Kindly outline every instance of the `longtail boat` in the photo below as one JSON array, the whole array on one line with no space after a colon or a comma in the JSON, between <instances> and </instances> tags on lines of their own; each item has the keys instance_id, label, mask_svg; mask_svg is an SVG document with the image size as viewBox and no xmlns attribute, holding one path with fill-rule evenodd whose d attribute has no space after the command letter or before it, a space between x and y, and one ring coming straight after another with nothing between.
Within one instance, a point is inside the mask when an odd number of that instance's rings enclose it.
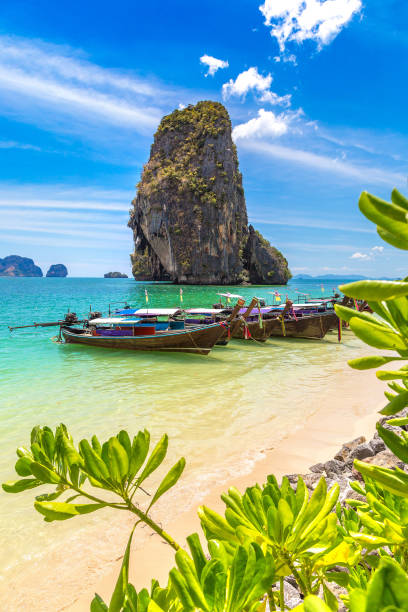
<instances>
[{"instance_id":1,"label":"longtail boat","mask_svg":"<svg viewBox=\"0 0 408 612\"><path fill-rule=\"evenodd\" d=\"M229 316L223 321L218 321L208 325L185 326L184 320L176 320L175 315L181 313L180 309L139 309L138 314L126 312L126 316L112 316L105 318L99 313L91 313L88 318L79 321L75 313L69 313L61 320L51 322L20 326L10 327L10 332L17 328L59 326L60 333L56 341L71 344L79 344L107 348L149 351L184 352L206 355L227 331L231 322L244 305L244 300L239 300ZM158 322L157 316L168 316L168 321L164 323Z\"/></svg>"},{"instance_id":2,"label":"longtail boat","mask_svg":"<svg viewBox=\"0 0 408 612\"><path fill-rule=\"evenodd\" d=\"M66 343L80 344L108 348L145 351L184 352L206 355L226 332L230 323L244 304L244 300L239 300L229 317L225 321L199 326L184 326L184 321L170 320L167 329L157 329L154 319L154 310L148 309L144 312L136 311L137 318L123 317L98 318L89 320L85 328L61 325L61 334ZM166 315L162 309L161 315Z\"/></svg>"}]
</instances>

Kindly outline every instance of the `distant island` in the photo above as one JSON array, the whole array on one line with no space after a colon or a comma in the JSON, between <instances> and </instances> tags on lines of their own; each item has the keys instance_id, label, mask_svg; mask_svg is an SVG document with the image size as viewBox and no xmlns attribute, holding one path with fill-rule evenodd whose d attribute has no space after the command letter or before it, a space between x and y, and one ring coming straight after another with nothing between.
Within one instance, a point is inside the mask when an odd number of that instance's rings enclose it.
<instances>
[{"instance_id":1,"label":"distant island","mask_svg":"<svg viewBox=\"0 0 408 612\"><path fill-rule=\"evenodd\" d=\"M104 273L104 278L128 278L128 275L118 272L109 272L105 274Z\"/></svg>"},{"instance_id":2,"label":"distant island","mask_svg":"<svg viewBox=\"0 0 408 612\"><path fill-rule=\"evenodd\" d=\"M345 274L341 275L335 274L329 274L323 275L313 276L306 274L299 274L292 277L292 280L341 280L345 279L350 280L365 280L369 278L362 275L353 275Z\"/></svg>"},{"instance_id":3,"label":"distant island","mask_svg":"<svg viewBox=\"0 0 408 612\"><path fill-rule=\"evenodd\" d=\"M65 277L68 275L68 271L66 266L62 264L54 264L53 266L52 264L46 274L46 277Z\"/></svg>"},{"instance_id":4,"label":"distant island","mask_svg":"<svg viewBox=\"0 0 408 612\"><path fill-rule=\"evenodd\" d=\"M40 267L36 266L32 259L15 255L11 255L1 259L0 257L0 276L7 277L43 277L43 273Z\"/></svg>"}]
</instances>

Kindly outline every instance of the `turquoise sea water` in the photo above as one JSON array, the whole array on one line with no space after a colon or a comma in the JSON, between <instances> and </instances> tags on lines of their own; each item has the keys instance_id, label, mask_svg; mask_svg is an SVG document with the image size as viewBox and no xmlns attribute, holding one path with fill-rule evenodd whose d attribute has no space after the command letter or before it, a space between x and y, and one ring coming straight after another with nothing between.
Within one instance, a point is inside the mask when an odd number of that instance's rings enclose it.
<instances>
[{"instance_id":1,"label":"turquoise sea water","mask_svg":"<svg viewBox=\"0 0 408 612\"><path fill-rule=\"evenodd\" d=\"M143 427L148 428L156 440L164 431L170 436L170 460L185 455L188 466L180 489L192 504L216 482L227 480L231 475L248 470L259 457L259 449L269 447L295 427L317 408L315 400L332 376L345 366L346 360L361 350L359 342L350 334L338 345L336 332L332 332L322 341L275 339L261 345L251 341L233 341L226 347L216 347L209 356L145 353L56 344L49 339L57 333L57 328L18 330L11 334L6 326L58 319L70 308L80 316L92 309L107 312L108 304L127 300L131 305L145 306L144 288L148 289L151 307L179 306L179 287L165 284L142 284L130 279L98 279L0 278L0 425L1 429L0 480L14 479L15 447L28 443L30 429L37 424L53 426L64 421L77 439L97 433L102 439L125 427L132 433ZM58 524L45 524L32 507L34 492L12 496L0 491L0 592L10 597L9 588L22 589L21 569L35 568L38 574L43 573L44 558L52 555L54 571L63 585L71 578L75 583L74 558L77 572L87 572L86 557L95 553L93 538L98 538L98 552L95 556L94 569L100 560L109 561L113 539L123 537L111 515L95 515ZM183 287L185 307L210 306L217 301L216 292L230 290L249 298L255 295L271 300L274 289L293 298L303 291L319 297L322 293L322 283L296 281L285 287ZM180 496L168 497L162 511L168 519L178 513ZM331 295L334 284L324 282L324 295ZM69 563L62 551L71 553Z\"/></svg>"}]
</instances>

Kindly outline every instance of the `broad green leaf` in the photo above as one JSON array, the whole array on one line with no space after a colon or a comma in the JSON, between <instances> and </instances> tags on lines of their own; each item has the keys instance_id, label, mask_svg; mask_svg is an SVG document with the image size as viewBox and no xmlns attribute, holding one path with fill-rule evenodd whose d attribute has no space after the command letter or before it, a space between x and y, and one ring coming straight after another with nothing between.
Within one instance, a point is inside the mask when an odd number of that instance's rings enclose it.
<instances>
[{"instance_id":1,"label":"broad green leaf","mask_svg":"<svg viewBox=\"0 0 408 612\"><path fill-rule=\"evenodd\" d=\"M186 461L182 457L170 470L160 484L152 499L151 503L149 504L149 508L167 491L175 485L179 479L184 469Z\"/></svg>"},{"instance_id":2,"label":"broad green leaf","mask_svg":"<svg viewBox=\"0 0 408 612\"><path fill-rule=\"evenodd\" d=\"M302 604L293 609L299 612L332 612L332 609L321 599L317 596L313 595L308 595Z\"/></svg>"},{"instance_id":3,"label":"broad green leaf","mask_svg":"<svg viewBox=\"0 0 408 612\"><path fill-rule=\"evenodd\" d=\"M181 574L177 569L173 568L169 573L169 576L180 601L183 607L183 612L194 612L195 608L194 603L189 592L186 582Z\"/></svg>"},{"instance_id":4,"label":"broad green leaf","mask_svg":"<svg viewBox=\"0 0 408 612\"><path fill-rule=\"evenodd\" d=\"M408 347L401 336L397 334L385 326L381 327L375 324L360 320L356 316L350 320L350 327L355 334L367 344L376 348L392 350L401 350L406 351Z\"/></svg>"},{"instance_id":5,"label":"broad green leaf","mask_svg":"<svg viewBox=\"0 0 408 612\"><path fill-rule=\"evenodd\" d=\"M376 375L378 379L383 381L403 379L408 378L408 371L402 369L400 370L393 371L389 370L380 370L376 372Z\"/></svg>"},{"instance_id":6,"label":"broad green leaf","mask_svg":"<svg viewBox=\"0 0 408 612\"><path fill-rule=\"evenodd\" d=\"M392 603L403 610L408 610L408 580L407 575L396 561L389 558L383 558L377 571L375 571L368 585L367 594L366 610L370 612L382 612L386 606Z\"/></svg>"},{"instance_id":7,"label":"broad green leaf","mask_svg":"<svg viewBox=\"0 0 408 612\"><path fill-rule=\"evenodd\" d=\"M90 610L90 612L108 612L108 607L103 601L101 597L96 593L95 592L95 596L91 603Z\"/></svg>"},{"instance_id":8,"label":"broad green leaf","mask_svg":"<svg viewBox=\"0 0 408 612\"><path fill-rule=\"evenodd\" d=\"M153 472L158 468L166 456L168 444L168 437L166 433L156 445L149 458L138 480L138 486Z\"/></svg>"},{"instance_id":9,"label":"broad green leaf","mask_svg":"<svg viewBox=\"0 0 408 612\"><path fill-rule=\"evenodd\" d=\"M69 467L74 465L83 466L83 460L82 458L75 448L71 440L67 436L63 435L61 438L61 448L63 452L63 457Z\"/></svg>"},{"instance_id":10,"label":"broad green leaf","mask_svg":"<svg viewBox=\"0 0 408 612\"><path fill-rule=\"evenodd\" d=\"M407 406L408 406L408 391L402 391L392 399L390 401L380 412L382 414L388 416L392 415L397 413Z\"/></svg>"},{"instance_id":11,"label":"broad green leaf","mask_svg":"<svg viewBox=\"0 0 408 612\"><path fill-rule=\"evenodd\" d=\"M408 239L398 234L392 233L377 225L377 232L380 237L386 242L391 245L402 250L408 250Z\"/></svg>"},{"instance_id":12,"label":"broad green leaf","mask_svg":"<svg viewBox=\"0 0 408 612\"><path fill-rule=\"evenodd\" d=\"M356 460L354 462L354 466L362 475L380 483L383 487L392 493L399 496L408 497L408 484L399 476L395 470L391 470L372 465Z\"/></svg>"},{"instance_id":13,"label":"broad green leaf","mask_svg":"<svg viewBox=\"0 0 408 612\"><path fill-rule=\"evenodd\" d=\"M370 357L365 357L353 359L348 361L348 365L354 369L361 370L365 370L373 368L379 367L388 363L395 360L400 360L403 358L399 357L373 356L368 356Z\"/></svg>"},{"instance_id":14,"label":"broad green leaf","mask_svg":"<svg viewBox=\"0 0 408 612\"><path fill-rule=\"evenodd\" d=\"M199 536L196 532L186 538L188 544L191 552L192 558L194 562L195 567L198 578L200 579L202 571L207 561L203 550L201 544Z\"/></svg>"},{"instance_id":15,"label":"broad green leaf","mask_svg":"<svg viewBox=\"0 0 408 612\"><path fill-rule=\"evenodd\" d=\"M34 478L28 478L14 481L8 481L2 484L2 487L5 492L12 493L18 493L42 485L43 483L42 481Z\"/></svg>"},{"instance_id":16,"label":"broad green leaf","mask_svg":"<svg viewBox=\"0 0 408 612\"><path fill-rule=\"evenodd\" d=\"M361 312L335 303L334 307L335 311L339 318L347 322L356 317L364 321L383 327L384 323L377 318L375 318L372 314L362 311Z\"/></svg>"},{"instance_id":17,"label":"broad green leaf","mask_svg":"<svg viewBox=\"0 0 408 612\"><path fill-rule=\"evenodd\" d=\"M109 471L105 463L100 456L90 445L88 441L85 439L79 443L79 447L83 457L84 461L84 470L95 479L101 482L105 482L109 481L110 477Z\"/></svg>"},{"instance_id":18,"label":"broad green leaf","mask_svg":"<svg viewBox=\"0 0 408 612\"><path fill-rule=\"evenodd\" d=\"M121 430L118 435L117 437L120 443L123 447L127 453L129 462L130 462L131 458L131 441L128 432L125 430Z\"/></svg>"},{"instance_id":19,"label":"broad green leaf","mask_svg":"<svg viewBox=\"0 0 408 612\"><path fill-rule=\"evenodd\" d=\"M407 211L396 204L386 202L364 191L360 196L359 207L362 213L370 220L377 225L393 234L408 238Z\"/></svg>"},{"instance_id":20,"label":"broad green leaf","mask_svg":"<svg viewBox=\"0 0 408 612\"><path fill-rule=\"evenodd\" d=\"M45 483L54 484L58 484L62 482L61 477L57 474L43 465L36 462L32 462L30 466L33 475L39 480Z\"/></svg>"},{"instance_id":21,"label":"broad green leaf","mask_svg":"<svg viewBox=\"0 0 408 612\"><path fill-rule=\"evenodd\" d=\"M204 528L216 539L226 540L235 543L239 542L238 541L235 531L222 516L205 506L201 506L198 510L199 517Z\"/></svg>"},{"instance_id":22,"label":"broad green leaf","mask_svg":"<svg viewBox=\"0 0 408 612\"><path fill-rule=\"evenodd\" d=\"M132 481L135 476L143 464L147 456L149 448L150 442L150 434L145 430L144 432L140 431L138 433L133 440L131 454L131 459L129 467L129 472L128 476L129 482Z\"/></svg>"},{"instance_id":23,"label":"broad green leaf","mask_svg":"<svg viewBox=\"0 0 408 612\"><path fill-rule=\"evenodd\" d=\"M18 459L15 465L15 469L18 475L23 477L32 475L31 466L32 460L33 459L28 456L23 456Z\"/></svg>"},{"instance_id":24,"label":"broad green leaf","mask_svg":"<svg viewBox=\"0 0 408 612\"><path fill-rule=\"evenodd\" d=\"M388 419L387 424L395 426L403 426L408 424L408 417L404 417L400 418Z\"/></svg>"},{"instance_id":25,"label":"broad green leaf","mask_svg":"<svg viewBox=\"0 0 408 612\"><path fill-rule=\"evenodd\" d=\"M391 196L391 201L398 206L408 211L408 199L403 196L395 187L392 191Z\"/></svg>"},{"instance_id":26,"label":"broad green leaf","mask_svg":"<svg viewBox=\"0 0 408 612\"><path fill-rule=\"evenodd\" d=\"M408 463L408 442L406 441L395 433L381 426L381 424L377 422L376 426L378 433L383 440L387 447L400 459L405 463Z\"/></svg>"},{"instance_id":27,"label":"broad green leaf","mask_svg":"<svg viewBox=\"0 0 408 612\"><path fill-rule=\"evenodd\" d=\"M116 483L122 483L128 475L129 463L127 452L116 437L111 437L108 442L108 459L109 463L108 465L111 477Z\"/></svg>"},{"instance_id":28,"label":"broad green leaf","mask_svg":"<svg viewBox=\"0 0 408 612\"><path fill-rule=\"evenodd\" d=\"M357 281L344 285L342 285L338 288L347 296L368 301L384 301L392 299L396 297L408 295L408 283L400 281L386 281L365 280L361 281Z\"/></svg>"},{"instance_id":29,"label":"broad green leaf","mask_svg":"<svg viewBox=\"0 0 408 612\"><path fill-rule=\"evenodd\" d=\"M208 610L207 604L198 579L196 573L194 564L192 560L184 550L181 549L176 552L175 559L180 572L186 582L191 599L198 608L204 610Z\"/></svg>"},{"instance_id":30,"label":"broad green leaf","mask_svg":"<svg viewBox=\"0 0 408 612\"><path fill-rule=\"evenodd\" d=\"M128 584L129 561L131 544L136 524L135 524L130 534L118 577L113 594L112 595L109 606L109 612L121 612Z\"/></svg>"},{"instance_id":31,"label":"broad green leaf","mask_svg":"<svg viewBox=\"0 0 408 612\"><path fill-rule=\"evenodd\" d=\"M44 515L44 516L47 521L60 520L65 520L76 516L93 512L101 508L105 507L105 504L73 504L61 502L36 502L33 503L37 511Z\"/></svg>"}]
</instances>

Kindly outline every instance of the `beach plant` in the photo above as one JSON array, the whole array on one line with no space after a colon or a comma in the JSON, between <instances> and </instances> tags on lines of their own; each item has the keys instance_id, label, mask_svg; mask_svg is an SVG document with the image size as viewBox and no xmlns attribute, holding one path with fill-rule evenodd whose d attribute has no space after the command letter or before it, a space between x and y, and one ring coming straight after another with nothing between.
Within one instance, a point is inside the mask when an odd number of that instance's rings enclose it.
<instances>
[{"instance_id":1,"label":"beach plant","mask_svg":"<svg viewBox=\"0 0 408 612\"><path fill-rule=\"evenodd\" d=\"M52 485L54 491L35 496L34 508L43 515L46 522L69 519L105 508L111 508L128 511L136 515L140 522L145 523L175 550L179 549L177 542L168 534L150 517L150 510L160 497L176 484L185 467L185 458L179 459L168 472L152 495L148 494L148 502L144 510L134 500L135 495L141 492L147 494L143 485L160 466L165 458L168 446L168 438L165 434L150 452L150 435L148 431L141 431L131 440L127 432L123 430L102 444L94 434L90 442L84 438L76 448L73 439L64 424L59 424L54 432L48 427L37 426L32 430L29 447L18 447L17 452L18 459L15 465L15 469L20 479L3 483L2 488L8 493L16 493L46 485ZM107 498L102 495L103 490L115 495Z\"/></svg>"},{"instance_id":2,"label":"beach plant","mask_svg":"<svg viewBox=\"0 0 408 612\"><path fill-rule=\"evenodd\" d=\"M314 491L310 494L302 478L298 478L296 490L293 489L288 479L284 477L280 486L274 476L268 476L266 485L262 487L258 485L248 488L242 496L236 488L230 488L227 494L223 494L222 498L226 505L225 518L206 507L199 508L199 514L204 532L207 538L216 538L231 550L245 542L252 541L259 543L264 550L272 554L276 567L276 575L279 579L279 592L274 594L281 608L284 608L284 596L283 579L288 576L294 577L301 593L305 596L309 594L317 594L322 587L325 600L333 605L335 598L328 586L325 574L328 568L342 562L348 562L350 555L350 548L342 539L342 535L337 526L337 517L333 510L339 497L339 486L336 482L328 491L325 478L321 478Z\"/></svg>"}]
</instances>

